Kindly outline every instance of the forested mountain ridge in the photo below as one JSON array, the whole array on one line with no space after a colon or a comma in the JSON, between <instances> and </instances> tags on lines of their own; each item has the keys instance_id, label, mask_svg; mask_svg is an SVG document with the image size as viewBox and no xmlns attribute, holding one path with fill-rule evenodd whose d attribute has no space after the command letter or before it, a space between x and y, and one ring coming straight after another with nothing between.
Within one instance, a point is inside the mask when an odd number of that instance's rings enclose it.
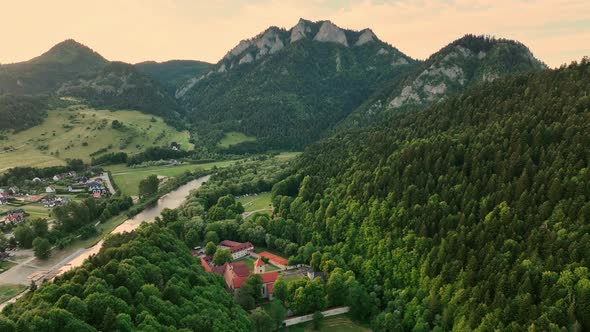
<instances>
[{"instance_id":1,"label":"forested mountain ridge","mask_svg":"<svg viewBox=\"0 0 590 332\"><path fill-rule=\"evenodd\" d=\"M108 107L114 109L132 109L162 116L168 119L177 119L180 109L169 91L156 80L138 70L134 66L120 62L110 62L91 49L70 39L57 44L48 51L40 56L25 62L4 65L0 66L0 94L25 95L49 95L84 98L90 105L98 107Z\"/></svg>"},{"instance_id":2,"label":"forested mountain ridge","mask_svg":"<svg viewBox=\"0 0 590 332\"><path fill-rule=\"evenodd\" d=\"M162 62L149 61L138 63L134 65L139 71L153 78L168 89L171 94L172 94L188 80L195 76L199 76L207 72L212 66L212 64L206 62L189 60L172 60L168 61Z\"/></svg>"},{"instance_id":3,"label":"forested mountain ridge","mask_svg":"<svg viewBox=\"0 0 590 332\"><path fill-rule=\"evenodd\" d=\"M28 61L17 63L0 65L0 94L48 94L53 92L59 88L62 84L71 80L91 75L105 67L108 63L108 61L91 49L73 40L70 39L57 44L43 54Z\"/></svg>"},{"instance_id":4,"label":"forested mountain ridge","mask_svg":"<svg viewBox=\"0 0 590 332\"><path fill-rule=\"evenodd\" d=\"M158 82L142 73L132 65L120 62L111 62L91 78L74 80L63 84L57 91L58 95L84 98L91 106L115 109L126 109L139 110L168 118L178 118L180 109L171 95Z\"/></svg>"},{"instance_id":5,"label":"forested mountain ridge","mask_svg":"<svg viewBox=\"0 0 590 332\"><path fill-rule=\"evenodd\" d=\"M536 59L526 46L516 41L483 36L467 35L444 47L417 66L403 78L383 87L370 98L341 124L340 128L360 127L379 122L394 112L415 109L420 109L454 94L462 92L477 84L494 80L505 76L522 72L537 71L547 69L546 65Z\"/></svg>"},{"instance_id":6,"label":"forested mountain ridge","mask_svg":"<svg viewBox=\"0 0 590 332\"><path fill-rule=\"evenodd\" d=\"M360 32L342 29L328 21L312 22L301 19L298 24L289 30L271 27L252 39L242 41L234 48L208 73L187 82L186 86L178 90L176 94L187 111L189 120L196 125L196 129L202 140L217 139L219 132L238 131L258 138L257 144L269 148L301 148L322 136L324 132L351 112L376 90L380 84L399 75L415 65L415 61L395 48L381 41L368 28Z\"/></svg>"},{"instance_id":7,"label":"forested mountain ridge","mask_svg":"<svg viewBox=\"0 0 590 332\"><path fill-rule=\"evenodd\" d=\"M371 292L374 330L379 331L476 330L590 330L590 170L590 95L590 64L586 58L578 65L515 76L480 85L423 111L398 113L380 127L344 132L308 148L300 160L296 176L288 179L276 189L275 207L280 216L298 223L299 246L310 242L321 249L321 255L311 260L327 274L336 267L352 270ZM294 192L288 184L303 178Z\"/></svg>"}]
</instances>

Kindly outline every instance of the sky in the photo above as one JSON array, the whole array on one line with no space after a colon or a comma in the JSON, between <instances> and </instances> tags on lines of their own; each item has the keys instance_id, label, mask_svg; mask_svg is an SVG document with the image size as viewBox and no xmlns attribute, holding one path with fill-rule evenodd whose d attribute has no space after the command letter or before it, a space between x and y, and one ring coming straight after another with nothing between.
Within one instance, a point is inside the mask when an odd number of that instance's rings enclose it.
<instances>
[{"instance_id":1,"label":"sky","mask_svg":"<svg viewBox=\"0 0 590 332\"><path fill-rule=\"evenodd\" d=\"M0 64L24 61L41 54L60 41L72 38L90 47L108 59L135 63L148 60L163 61L174 59L189 59L217 62L241 40L251 38L270 26L290 28L301 18L312 20L330 20L342 28L358 30L370 27L380 39L391 44L413 58L424 59L449 43L468 33L489 35L517 40L528 46L536 57L553 67L590 55L590 0L333 0L99 0L0 0Z\"/></svg>"}]
</instances>

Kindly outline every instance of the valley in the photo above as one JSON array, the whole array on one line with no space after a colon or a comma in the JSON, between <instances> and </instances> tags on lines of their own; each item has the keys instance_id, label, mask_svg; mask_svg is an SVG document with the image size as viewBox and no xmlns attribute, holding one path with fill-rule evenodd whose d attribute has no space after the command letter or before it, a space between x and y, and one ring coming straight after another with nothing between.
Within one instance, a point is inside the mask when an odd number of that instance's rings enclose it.
<instances>
[{"instance_id":1,"label":"valley","mask_svg":"<svg viewBox=\"0 0 590 332\"><path fill-rule=\"evenodd\" d=\"M463 34L420 59L380 38L371 28L349 29L327 20L300 19L287 27L271 26L238 42L214 63L195 60L146 61L142 53L137 64L113 61L73 39L64 40L31 60L0 65L0 331L247 331L590 331L590 61L588 57L551 69L522 42L489 35Z\"/></svg>"}]
</instances>

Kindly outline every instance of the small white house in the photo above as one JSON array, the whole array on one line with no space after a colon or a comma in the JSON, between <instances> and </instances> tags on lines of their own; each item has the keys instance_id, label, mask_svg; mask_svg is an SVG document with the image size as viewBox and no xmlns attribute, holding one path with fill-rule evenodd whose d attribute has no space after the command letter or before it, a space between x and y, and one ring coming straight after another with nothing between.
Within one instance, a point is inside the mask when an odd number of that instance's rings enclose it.
<instances>
[{"instance_id":1,"label":"small white house","mask_svg":"<svg viewBox=\"0 0 590 332\"><path fill-rule=\"evenodd\" d=\"M53 181L59 181L63 178L59 175L54 175L53 177Z\"/></svg>"},{"instance_id":2,"label":"small white house","mask_svg":"<svg viewBox=\"0 0 590 332\"><path fill-rule=\"evenodd\" d=\"M45 192L48 193L55 193L56 191L55 187L51 186L47 186Z\"/></svg>"}]
</instances>

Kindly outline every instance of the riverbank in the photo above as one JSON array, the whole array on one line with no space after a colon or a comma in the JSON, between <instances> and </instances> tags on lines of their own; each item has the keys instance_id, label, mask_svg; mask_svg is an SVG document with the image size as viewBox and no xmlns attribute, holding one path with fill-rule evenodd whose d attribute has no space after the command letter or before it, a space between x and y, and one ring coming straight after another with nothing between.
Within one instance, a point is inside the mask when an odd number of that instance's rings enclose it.
<instances>
[{"instance_id":1,"label":"riverbank","mask_svg":"<svg viewBox=\"0 0 590 332\"><path fill-rule=\"evenodd\" d=\"M192 190L198 189L203 183L209 179L210 175L206 175L182 185L176 189L162 196L154 205L146 207L143 211L131 218L119 217L124 219L117 224L118 218L111 223L100 224L112 229L108 233L104 232L98 241L95 239L95 244L85 242L91 246L88 248L82 247L77 243L63 250L57 251L49 259L44 261L33 257L22 264L18 265L3 273L0 281L0 285L7 284L15 284L29 286L32 280L39 284L44 280L52 278L82 264L85 259L98 252L102 245L104 237L113 234L123 232L129 232L135 229L144 221L149 222L153 221L160 214L163 209L168 208L172 209L180 206ZM6 304L0 304L0 309Z\"/></svg>"}]
</instances>

